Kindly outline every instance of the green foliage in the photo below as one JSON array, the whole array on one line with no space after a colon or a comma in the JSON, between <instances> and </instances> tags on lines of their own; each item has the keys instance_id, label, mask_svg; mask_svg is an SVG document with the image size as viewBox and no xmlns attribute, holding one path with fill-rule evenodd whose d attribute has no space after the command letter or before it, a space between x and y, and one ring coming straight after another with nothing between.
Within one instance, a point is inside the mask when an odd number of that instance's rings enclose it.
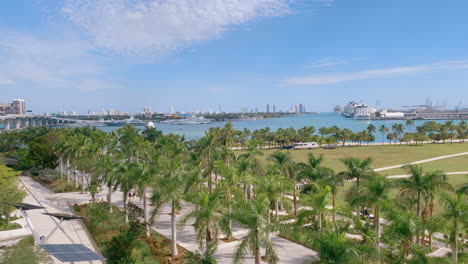
<instances>
[{"instance_id":1,"label":"green foliage","mask_svg":"<svg viewBox=\"0 0 468 264\"><path fill-rule=\"evenodd\" d=\"M13 203L16 202L21 202L26 197L26 193L19 185L19 178L17 177L18 173L7 167L3 165L0 165L0 201ZM3 216L7 219L9 219L10 215L15 209L14 207L1 203L0 204L0 215Z\"/></svg>"},{"instance_id":2,"label":"green foliage","mask_svg":"<svg viewBox=\"0 0 468 264\"><path fill-rule=\"evenodd\" d=\"M16 245L8 247L2 251L0 251L0 263L25 264L30 264L51 263L52 259L48 254L39 247L34 245L34 240L33 236L29 236L19 241Z\"/></svg>"}]
</instances>

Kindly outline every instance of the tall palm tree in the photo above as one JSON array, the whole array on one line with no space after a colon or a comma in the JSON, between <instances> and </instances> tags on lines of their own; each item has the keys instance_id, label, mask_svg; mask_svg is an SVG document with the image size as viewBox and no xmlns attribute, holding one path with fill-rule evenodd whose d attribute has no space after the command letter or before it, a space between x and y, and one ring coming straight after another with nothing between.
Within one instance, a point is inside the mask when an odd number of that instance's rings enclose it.
<instances>
[{"instance_id":1,"label":"tall palm tree","mask_svg":"<svg viewBox=\"0 0 468 264\"><path fill-rule=\"evenodd\" d=\"M295 165L290 153L288 152L278 151L274 151L268 158L268 160L272 161L275 165L280 170L282 175L287 178L291 178L293 181L294 186L293 191L293 199L294 211L294 215L297 215L297 204L296 181L296 177L293 166L297 168Z\"/></svg>"},{"instance_id":2,"label":"tall palm tree","mask_svg":"<svg viewBox=\"0 0 468 264\"><path fill-rule=\"evenodd\" d=\"M336 222L336 211L335 213L336 207L336 197L338 193L338 188L339 186L343 186L344 180L343 174L341 173L336 173L332 170L328 168L328 173L325 174L325 178L324 176L319 182L322 184L330 186L332 198L332 221L334 225Z\"/></svg>"},{"instance_id":3,"label":"tall palm tree","mask_svg":"<svg viewBox=\"0 0 468 264\"><path fill-rule=\"evenodd\" d=\"M421 166L410 164L404 167L410 174L409 178L402 179L398 181L397 185L400 189L400 194L404 197L414 198L416 202L416 213L418 217L422 217L422 202L426 200L426 207L428 204L430 211L430 215L432 215L434 204L434 198L436 193L441 190L450 190L452 189L451 185L447 182L447 175L441 171L435 171L425 172Z\"/></svg>"},{"instance_id":4,"label":"tall palm tree","mask_svg":"<svg viewBox=\"0 0 468 264\"><path fill-rule=\"evenodd\" d=\"M463 193L459 193L455 196L445 193L443 193L441 197L442 206L443 205L445 210L441 217L449 222L448 230L450 233L450 239L452 250L452 262L455 264L458 262L458 254L459 244L458 246L459 234L465 231L468 226L468 203L466 197Z\"/></svg>"},{"instance_id":5,"label":"tall palm tree","mask_svg":"<svg viewBox=\"0 0 468 264\"><path fill-rule=\"evenodd\" d=\"M212 247L211 243L218 243L218 234L221 228L220 224L223 216L223 203L222 195L219 190L216 189L213 193L200 192L190 201L194 203L195 207L186 213L181 220L180 225L185 226L188 220L194 219L195 221L193 225L196 233L197 240L200 250L203 246L203 242L205 242L205 249L207 253ZM230 227L225 227L225 230Z\"/></svg>"},{"instance_id":6,"label":"tall palm tree","mask_svg":"<svg viewBox=\"0 0 468 264\"><path fill-rule=\"evenodd\" d=\"M345 237L346 233L340 230L332 231L327 230L316 234L308 239L307 242L313 246L314 250L318 252L318 259L313 258L312 263L330 264L338 264L336 263L344 264L365 263L363 261L368 253L369 250L363 245L359 244Z\"/></svg>"},{"instance_id":7,"label":"tall palm tree","mask_svg":"<svg viewBox=\"0 0 468 264\"><path fill-rule=\"evenodd\" d=\"M369 134L370 135L374 134L376 132L377 128L376 129L375 125L371 124L369 124L366 129Z\"/></svg>"},{"instance_id":8,"label":"tall palm tree","mask_svg":"<svg viewBox=\"0 0 468 264\"><path fill-rule=\"evenodd\" d=\"M391 182L384 176L381 176L377 174L373 174L368 180L364 186L363 191L356 196L352 202L352 205L361 204L365 204L370 207L373 207L374 211L375 242L375 246L377 254L377 261L380 261L380 238L381 234L380 230L380 210L381 206L389 200L389 194L391 190L392 186Z\"/></svg>"},{"instance_id":9,"label":"tall palm tree","mask_svg":"<svg viewBox=\"0 0 468 264\"><path fill-rule=\"evenodd\" d=\"M298 223L301 223L303 218L308 218L311 214L316 216L317 220L318 228L318 232L322 232L323 226L323 222L327 219L323 217L328 210L329 199L331 194L331 190L330 186L321 186L315 183L311 183L312 190L308 194L303 196L300 201L303 206L311 207L313 209L309 210L305 209L300 212Z\"/></svg>"},{"instance_id":10,"label":"tall palm tree","mask_svg":"<svg viewBox=\"0 0 468 264\"><path fill-rule=\"evenodd\" d=\"M388 132L389 128L384 125L380 125L379 128L379 132L381 136L382 134L382 142L386 141L385 140L385 136Z\"/></svg>"},{"instance_id":11,"label":"tall palm tree","mask_svg":"<svg viewBox=\"0 0 468 264\"><path fill-rule=\"evenodd\" d=\"M135 162L130 162L119 161L116 165L113 173L115 182L114 189L120 187L123 195L123 202L125 218L125 223L128 223L128 199L127 201L128 193L131 191L135 184L135 181L139 175L139 164Z\"/></svg>"},{"instance_id":12,"label":"tall palm tree","mask_svg":"<svg viewBox=\"0 0 468 264\"><path fill-rule=\"evenodd\" d=\"M152 220L164 204L170 204L171 210L171 232L172 248L171 253L174 257L178 255L177 244L176 213L181 207L181 203L186 194L188 176L190 169L187 159L187 153L185 147L184 138L173 134L170 134L165 137L165 142L161 150L161 158L157 160L159 161L158 167L161 174L153 184L153 193L150 199L155 206L151 218Z\"/></svg>"},{"instance_id":13,"label":"tall palm tree","mask_svg":"<svg viewBox=\"0 0 468 264\"><path fill-rule=\"evenodd\" d=\"M405 122L406 127L409 128L409 132L410 134L412 133L412 129L415 125L414 120L410 118L411 119L407 119Z\"/></svg>"},{"instance_id":14,"label":"tall palm tree","mask_svg":"<svg viewBox=\"0 0 468 264\"><path fill-rule=\"evenodd\" d=\"M372 166L372 158L368 158L364 159L353 157L347 157L342 160L348 171L341 172L341 175L350 180L356 180L356 186L355 190L358 194L360 190L360 183L362 179L373 173ZM360 204L356 204L356 216L359 217L361 209Z\"/></svg>"},{"instance_id":15,"label":"tall palm tree","mask_svg":"<svg viewBox=\"0 0 468 264\"><path fill-rule=\"evenodd\" d=\"M399 123L395 123L393 124L392 125L392 129L395 134L398 134L399 138L401 139L405 129L403 125L404 124ZM400 143L401 145L401 141L400 139Z\"/></svg>"},{"instance_id":16,"label":"tall palm tree","mask_svg":"<svg viewBox=\"0 0 468 264\"><path fill-rule=\"evenodd\" d=\"M248 230L248 232L242 239L234 254L233 263L236 264L240 263L249 250L255 259L255 264L261 264L261 255L260 250L262 245L265 247L266 251L265 257L268 263L275 264L279 262L279 259L273 247L273 245L268 239L267 233L272 231L272 225L268 225L268 216L270 207L268 198L263 195L257 195L253 200L242 200L234 201L232 213L225 215L223 222L232 221L234 226Z\"/></svg>"}]
</instances>

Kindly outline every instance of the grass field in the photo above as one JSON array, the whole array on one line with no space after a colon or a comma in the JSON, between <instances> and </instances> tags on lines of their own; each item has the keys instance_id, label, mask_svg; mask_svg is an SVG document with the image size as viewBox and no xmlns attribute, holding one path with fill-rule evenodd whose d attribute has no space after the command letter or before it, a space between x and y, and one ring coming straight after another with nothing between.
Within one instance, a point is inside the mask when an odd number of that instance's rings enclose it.
<instances>
[{"instance_id":1,"label":"grass field","mask_svg":"<svg viewBox=\"0 0 468 264\"><path fill-rule=\"evenodd\" d=\"M442 170L446 172L457 172L468 171L468 155L459 156L444 159L418 164L428 171L435 170ZM383 175L397 175L408 174L405 170L401 168L396 169L387 170L379 172Z\"/></svg>"},{"instance_id":2,"label":"grass field","mask_svg":"<svg viewBox=\"0 0 468 264\"><path fill-rule=\"evenodd\" d=\"M338 172L346 169L340 160L346 157L359 157L364 158L369 157L373 157L373 167L377 168L401 164L440 156L460 153L463 152L468 152L468 143L455 143L453 144L447 143L445 144L440 144L408 145L365 146L349 147L343 147L327 150L323 149L305 150L293 150L289 151L294 159L299 162L305 162L307 159L307 154L311 152L317 156L323 154L325 159L323 166L331 168ZM264 155L259 158L265 163L268 156L276 150L264 150ZM463 169L463 164L458 164L458 161L455 162L457 170ZM447 161L445 168L449 171L454 171ZM468 171L468 162L465 166ZM446 160L441 160L442 164Z\"/></svg>"},{"instance_id":3,"label":"grass field","mask_svg":"<svg viewBox=\"0 0 468 264\"><path fill-rule=\"evenodd\" d=\"M355 184L354 182L347 182L343 185L345 186L340 187L337 196L336 200L337 204L337 207L343 207L348 205L345 201L345 195L351 186ZM468 175L463 175L459 174L461 175L448 175L448 182L456 189L464 184L468 183ZM434 213L438 215L441 211L442 213L442 208L439 204L438 200L435 201ZM399 191L398 189L393 189L390 194L391 197L394 198L398 195ZM397 181L397 179L392 179L392 181Z\"/></svg>"}]
</instances>

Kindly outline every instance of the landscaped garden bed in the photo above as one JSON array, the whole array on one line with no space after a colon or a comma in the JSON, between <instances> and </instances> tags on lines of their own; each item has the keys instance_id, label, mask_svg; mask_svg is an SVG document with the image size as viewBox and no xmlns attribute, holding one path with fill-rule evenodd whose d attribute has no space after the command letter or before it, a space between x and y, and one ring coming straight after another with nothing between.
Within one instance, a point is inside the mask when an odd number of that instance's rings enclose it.
<instances>
[{"instance_id":1,"label":"landscaped garden bed","mask_svg":"<svg viewBox=\"0 0 468 264\"><path fill-rule=\"evenodd\" d=\"M73 206L78 215L85 216L83 220L88 230L95 241L101 252L108 260L108 264L117 263L158 263L162 264L177 263L187 263L189 252L182 247L178 246L179 253L177 257L171 257L171 241L152 229L150 237L146 237L146 230L144 224L138 220L138 214L140 213L135 210L130 210L129 215L129 222L125 224L125 217L122 211L114 207L111 215L107 203L90 203L92 204L77 205Z\"/></svg>"}]
</instances>

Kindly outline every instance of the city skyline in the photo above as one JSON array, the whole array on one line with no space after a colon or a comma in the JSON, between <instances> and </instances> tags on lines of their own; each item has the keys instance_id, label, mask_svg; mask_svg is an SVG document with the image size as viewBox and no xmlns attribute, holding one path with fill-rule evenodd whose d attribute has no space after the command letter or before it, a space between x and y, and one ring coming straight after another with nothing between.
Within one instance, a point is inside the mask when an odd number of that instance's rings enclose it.
<instances>
[{"instance_id":1,"label":"city skyline","mask_svg":"<svg viewBox=\"0 0 468 264\"><path fill-rule=\"evenodd\" d=\"M266 104L287 110L294 104L303 103L309 112L331 112L336 104L342 105L351 100L363 100L372 105L379 100L383 107L397 108L423 103L426 96L441 101L448 100L448 108L468 105L466 94L468 83L467 18L462 11L467 9L468 3L461 1L394 1L387 3L376 3L365 1L318 0L314 1L264 0L238 1L217 1L217 7L213 3L188 0L137 0L132 2L121 0L85 1L20 0L3 3L0 12L0 80L1 102L8 102L15 98L25 98L28 108L35 112L74 111L85 113L89 109L118 109L129 112L141 112L144 106L149 106L156 112L167 112L171 107L181 111L211 110L218 111L220 104L224 112L237 112L243 107L266 109ZM201 10L192 16L190 10Z\"/></svg>"}]
</instances>

